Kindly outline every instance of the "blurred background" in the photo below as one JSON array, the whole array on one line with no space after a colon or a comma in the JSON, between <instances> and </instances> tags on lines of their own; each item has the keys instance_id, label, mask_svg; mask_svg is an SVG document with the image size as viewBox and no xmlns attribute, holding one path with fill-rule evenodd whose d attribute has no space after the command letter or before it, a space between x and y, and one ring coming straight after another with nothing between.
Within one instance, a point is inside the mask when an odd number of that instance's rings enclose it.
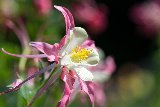
<instances>
[{"instance_id":1,"label":"blurred background","mask_svg":"<svg viewBox=\"0 0 160 107\"><path fill-rule=\"evenodd\" d=\"M0 0L0 46L12 53L28 54L33 53L28 44L31 41L44 41L52 44L59 41L65 34L65 23L62 14L53 7L53 5L59 5L68 8L74 16L76 26L80 26L86 29L91 39L95 41L96 46L102 51L104 61L109 55L114 59L115 67L114 71L108 77L101 85L100 90L103 90L103 94L96 103L96 107L160 107L160 60L160 1L158 0L102 0L47 0ZM34 65L33 60L28 60L16 58L5 54L1 51L0 54L0 91L5 91L7 85L11 84L17 77L17 73L25 72L28 76L30 71L37 69L35 63ZM59 84L58 82L54 87L52 87L41 97L35 102L34 107L55 107L56 104L61 95L62 90L61 87L57 88ZM18 92L7 94L0 96L0 107L23 107L21 102L25 102ZM90 107L90 105L81 99L78 96L70 102L69 107L82 107L80 106ZM104 102L103 106L98 103ZM81 95L82 99L85 96Z\"/></svg>"}]
</instances>

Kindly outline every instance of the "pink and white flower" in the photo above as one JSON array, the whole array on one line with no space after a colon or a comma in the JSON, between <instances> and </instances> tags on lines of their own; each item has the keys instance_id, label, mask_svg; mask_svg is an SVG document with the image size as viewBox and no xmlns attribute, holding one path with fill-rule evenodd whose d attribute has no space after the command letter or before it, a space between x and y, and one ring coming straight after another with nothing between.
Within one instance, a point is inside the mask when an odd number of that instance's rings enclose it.
<instances>
[{"instance_id":1,"label":"pink and white flower","mask_svg":"<svg viewBox=\"0 0 160 107\"><path fill-rule=\"evenodd\" d=\"M107 27L108 21L107 17L108 11L107 6L103 4L98 4L94 1L96 0L79 0L78 2L73 4L73 12L77 20L81 23L85 24L87 28L90 32L90 33L95 34L103 32Z\"/></svg>"},{"instance_id":2,"label":"pink and white flower","mask_svg":"<svg viewBox=\"0 0 160 107\"><path fill-rule=\"evenodd\" d=\"M56 62L57 65L62 67L61 72L61 79L64 81L65 85L64 94L62 98L58 104L58 107L65 107L68 103L70 96L75 89L77 87L78 87L89 95L90 98L92 103L94 102L94 94L93 90L92 83L89 84L88 81L92 81L93 80L93 76L91 72L86 68L89 66L94 66L98 64L99 60L99 55L93 41L89 40L88 39L88 35L86 31L83 28L79 27L74 27L74 21L72 15L69 10L63 7L59 6L53 6L61 12L65 18L66 26L66 34L59 43L56 43L52 45L44 42L30 42L30 45L38 50L44 54L32 55L22 55L12 54L8 52L3 49L1 50L7 54L18 57L37 58L42 58L47 57L49 61L53 62L52 61Z\"/></svg>"},{"instance_id":3,"label":"pink and white flower","mask_svg":"<svg viewBox=\"0 0 160 107\"><path fill-rule=\"evenodd\" d=\"M151 2L146 2L142 4L138 4L134 5L131 9L131 16L132 20L136 23L141 30L145 32L143 33L150 34L155 33L159 31L160 27L160 3L157 1L149 1Z\"/></svg>"},{"instance_id":4,"label":"pink and white flower","mask_svg":"<svg viewBox=\"0 0 160 107\"><path fill-rule=\"evenodd\" d=\"M110 57L107 57L105 61L101 60L101 61L97 66L88 68L92 71L92 74L93 72L95 87L94 85L95 93L95 102L98 107L105 107L106 105L106 97L104 89L105 89L105 84L109 79L114 72L116 68L115 62L113 58L109 56Z\"/></svg>"},{"instance_id":5,"label":"pink and white flower","mask_svg":"<svg viewBox=\"0 0 160 107\"><path fill-rule=\"evenodd\" d=\"M114 72L116 68L116 65L114 59L110 56L108 56L105 61L101 60L97 66L89 68L92 72L94 76L94 81L102 83L108 80L110 77Z\"/></svg>"},{"instance_id":6,"label":"pink and white flower","mask_svg":"<svg viewBox=\"0 0 160 107\"><path fill-rule=\"evenodd\" d=\"M52 4L51 2L53 1L49 0L34 0L34 2L36 6L36 7L40 14L45 15L47 14L51 11L52 7L51 3Z\"/></svg>"}]
</instances>

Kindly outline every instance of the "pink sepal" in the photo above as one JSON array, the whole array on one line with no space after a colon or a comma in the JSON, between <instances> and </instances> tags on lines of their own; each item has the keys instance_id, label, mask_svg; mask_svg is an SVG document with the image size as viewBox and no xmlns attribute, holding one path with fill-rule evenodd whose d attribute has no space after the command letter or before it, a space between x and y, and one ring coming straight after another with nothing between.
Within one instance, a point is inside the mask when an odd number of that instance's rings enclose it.
<instances>
[{"instance_id":1,"label":"pink sepal","mask_svg":"<svg viewBox=\"0 0 160 107\"><path fill-rule=\"evenodd\" d=\"M68 9L64 7L60 6L55 6L57 5L53 6L62 13L65 19L66 27L66 34L69 34L70 31L74 26L75 28L74 19L72 15Z\"/></svg>"},{"instance_id":2,"label":"pink sepal","mask_svg":"<svg viewBox=\"0 0 160 107\"><path fill-rule=\"evenodd\" d=\"M82 45L84 47L91 47L95 49L97 49L95 46L95 42L93 40L89 40L89 39L85 41L84 41Z\"/></svg>"},{"instance_id":3,"label":"pink sepal","mask_svg":"<svg viewBox=\"0 0 160 107\"><path fill-rule=\"evenodd\" d=\"M64 7L60 6L55 6L57 5L53 6L62 13L65 19L66 27L66 34L61 40L59 46L61 48L66 44L68 37L70 34L70 30L75 27L74 20L73 16L72 15L68 9Z\"/></svg>"},{"instance_id":4,"label":"pink sepal","mask_svg":"<svg viewBox=\"0 0 160 107\"><path fill-rule=\"evenodd\" d=\"M92 107L94 107L94 100L95 102L94 93L94 84L92 82L88 81L85 82L83 81L79 78L80 83L81 87L82 92L83 91L87 94L88 94L89 97L91 101L92 105Z\"/></svg>"},{"instance_id":5,"label":"pink sepal","mask_svg":"<svg viewBox=\"0 0 160 107\"><path fill-rule=\"evenodd\" d=\"M59 44L55 43L54 45L51 45L47 43L43 42L30 42L30 44L31 46L36 48L38 50L46 55L49 61L54 61L58 62L59 58Z\"/></svg>"},{"instance_id":6,"label":"pink sepal","mask_svg":"<svg viewBox=\"0 0 160 107\"><path fill-rule=\"evenodd\" d=\"M114 72L116 68L116 64L115 63L114 58L113 58L110 56L108 56L105 61L104 70L109 74L113 74L113 72Z\"/></svg>"},{"instance_id":7,"label":"pink sepal","mask_svg":"<svg viewBox=\"0 0 160 107\"><path fill-rule=\"evenodd\" d=\"M64 93L61 99L58 103L57 107L66 107L69 102L71 94L73 90L73 84L75 80L72 76L73 75L69 74L67 69L65 68L67 67L63 67L62 71L61 78L64 82L65 83L64 92Z\"/></svg>"}]
</instances>

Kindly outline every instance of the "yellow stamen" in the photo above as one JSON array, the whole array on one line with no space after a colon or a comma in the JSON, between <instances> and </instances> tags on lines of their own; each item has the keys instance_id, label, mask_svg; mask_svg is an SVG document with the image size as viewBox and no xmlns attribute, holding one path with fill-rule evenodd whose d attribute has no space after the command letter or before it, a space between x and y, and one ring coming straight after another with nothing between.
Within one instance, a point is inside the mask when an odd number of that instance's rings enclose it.
<instances>
[{"instance_id":1,"label":"yellow stamen","mask_svg":"<svg viewBox=\"0 0 160 107\"><path fill-rule=\"evenodd\" d=\"M77 47L73 49L71 53L71 57L70 55L72 61L76 63L80 63L82 61L86 60L90 54L91 52L92 51L84 48L78 47Z\"/></svg>"}]
</instances>

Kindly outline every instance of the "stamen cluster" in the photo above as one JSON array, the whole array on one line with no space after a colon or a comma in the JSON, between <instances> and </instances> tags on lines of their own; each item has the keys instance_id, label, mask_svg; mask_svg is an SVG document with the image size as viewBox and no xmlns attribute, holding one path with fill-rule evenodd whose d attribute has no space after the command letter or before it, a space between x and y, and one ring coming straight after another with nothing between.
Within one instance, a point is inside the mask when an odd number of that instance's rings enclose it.
<instances>
[{"instance_id":1,"label":"stamen cluster","mask_svg":"<svg viewBox=\"0 0 160 107\"><path fill-rule=\"evenodd\" d=\"M91 50L86 49L81 47L77 47L73 49L71 53L71 60L76 63L82 63L80 62L86 60L91 53Z\"/></svg>"}]
</instances>

